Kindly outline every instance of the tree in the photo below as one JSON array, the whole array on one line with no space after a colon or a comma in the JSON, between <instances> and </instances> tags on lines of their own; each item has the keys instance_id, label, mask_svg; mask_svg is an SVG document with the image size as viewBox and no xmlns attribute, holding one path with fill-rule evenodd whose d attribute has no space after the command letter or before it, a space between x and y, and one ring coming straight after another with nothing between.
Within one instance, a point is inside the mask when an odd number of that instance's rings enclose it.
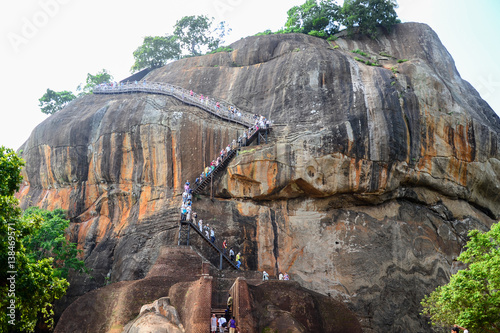
<instances>
[{"instance_id":1,"label":"tree","mask_svg":"<svg viewBox=\"0 0 500 333\"><path fill-rule=\"evenodd\" d=\"M179 41L177 36L168 35L164 37L158 36L149 36L144 38L143 44L136 49L133 54L135 62L131 69L131 73L146 68L157 68L165 65L170 60L179 59L181 52Z\"/></svg>"},{"instance_id":2,"label":"tree","mask_svg":"<svg viewBox=\"0 0 500 333\"><path fill-rule=\"evenodd\" d=\"M60 110L77 97L70 91L65 91L57 92L50 89L47 89L46 93L39 99L39 106L42 112L46 114L53 114Z\"/></svg>"},{"instance_id":3,"label":"tree","mask_svg":"<svg viewBox=\"0 0 500 333\"><path fill-rule=\"evenodd\" d=\"M23 218L17 200L14 196L22 179L20 171L24 163L22 159L18 157L12 149L8 149L2 146L0 150L0 264L2 268L0 272L0 307L8 312L0 316L0 332L21 331L33 331L38 320L40 318L50 327L53 323L52 317L53 313L52 308L54 301L64 295L69 284L65 279L58 276L59 274L54 267L54 258L44 257L40 259L33 258L29 250L25 246L25 238L35 234L43 222L40 216L33 215L28 218Z\"/></svg>"},{"instance_id":4,"label":"tree","mask_svg":"<svg viewBox=\"0 0 500 333\"><path fill-rule=\"evenodd\" d=\"M285 26L287 32L295 32L309 34L319 36L329 36L337 32L339 28L339 23L341 18L340 13L340 8L333 0L323 0L319 3L315 0L307 0L303 5L295 6L288 10L288 17Z\"/></svg>"},{"instance_id":5,"label":"tree","mask_svg":"<svg viewBox=\"0 0 500 333\"><path fill-rule=\"evenodd\" d=\"M174 26L174 35L178 37L181 48L188 52L189 54L194 56L202 54L202 48L208 49L210 51L218 48L223 41L223 37L231 30L226 28L225 22L221 22L216 28L212 30L213 18L211 20L206 16L185 16L176 22Z\"/></svg>"},{"instance_id":6,"label":"tree","mask_svg":"<svg viewBox=\"0 0 500 333\"><path fill-rule=\"evenodd\" d=\"M389 31L395 24L400 22L395 11L397 7L397 2L394 0L345 0L341 11L342 15L342 24L347 27L349 35L353 36L356 27L358 27L358 33L365 34L375 39L378 33L377 27L381 27Z\"/></svg>"},{"instance_id":7,"label":"tree","mask_svg":"<svg viewBox=\"0 0 500 333\"><path fill-rule=\"evenodd\" d=\"M448 326L455 323L468 329L472 332L500 332L500 222L492 226L491 230L485 233L474 230L469 232L470 239L465 246L466 250L456 259L468 265L466 269L459 271L450 278L450 282L446 285L439 287L433 292L422 300L423 314L429 316L434 325Z\"/></svg>"},{"instance_id":8,"label":"tree","mask_svg":"<svg viewBox=\"0 0 500 333\"><path fill-rule=\"evenodd\" d=\"M97 85L104 83L108 83L112 81L114 77L105 69L103 69L95 75L93 75L89 73L87 75L85 87L84 85L83 88L81 83L77 88L77 91L81 91L79 94L79 96L88 94L92 93L94 87Z\"/></svg>"},{"instance_id":9,"label":"tree","mask_svg":"<svg viewBox=\"0 0 500 333\"><path fill-rule=\"evenodd\" d=\"M37 207L31 207L24 211L23 217L28 220L33 221L40 221L39 226L33 232L22 239L22 243L28 251L30 260L35 262L44 258L54 258L53 264L56 276L60 277L67 278L69 270L72 269L77 272L87 272L84 261L78 259L78 255L83 251L77 249L76 244L65 238L65 231L69 226L69 220L65 219L65 214L63 210L59 209L52 211L44 210Z\"/></svg>"}]
</instances>

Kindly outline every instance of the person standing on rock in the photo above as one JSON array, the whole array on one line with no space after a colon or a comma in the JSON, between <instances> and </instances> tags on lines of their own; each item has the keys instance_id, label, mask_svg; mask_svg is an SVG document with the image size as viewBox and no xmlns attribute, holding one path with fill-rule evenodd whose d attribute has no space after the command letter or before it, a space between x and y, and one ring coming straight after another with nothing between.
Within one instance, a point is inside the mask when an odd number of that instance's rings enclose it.
<instances>
[{"instance_id":1,"label":"person standing on rock","mask_svg":"<svg viewBox=\"0 0 500 333\"><path fill-rule=\"evenodd\" d=\"M217 319L215 314L212 314L211 321L211 333L216 333L217 329Z\"/></svg>"},{"instance_id":2,"label":"person standing on rock","mask_svg":"<svg viewBox=\"0 0 500 333\"><path fill-rule=\"evenodd\" d=\"M279 280L283 280L283 275L280 271L279 276Z\"/></svg>"},{"instance_id":3,"label":"person standing on rock","mask_svg":"<svg viewBox=\"0 0 500 333\"><path fill-rule=\"evenodd\" d=\"M263 281L265 281L269 280L269 274L265 271L263 271Z\"/></svg>"},{"instance_id":4,"label":"person standing on rock","mask_svg":"<svg viewBox=\"0 0 500 333\"><path fill-rule=\"evenodd\" d=\"M283 275L283 280L288 281L289 280L289 276L285 271L284 277Z\"/></svg>"}]
</instances>

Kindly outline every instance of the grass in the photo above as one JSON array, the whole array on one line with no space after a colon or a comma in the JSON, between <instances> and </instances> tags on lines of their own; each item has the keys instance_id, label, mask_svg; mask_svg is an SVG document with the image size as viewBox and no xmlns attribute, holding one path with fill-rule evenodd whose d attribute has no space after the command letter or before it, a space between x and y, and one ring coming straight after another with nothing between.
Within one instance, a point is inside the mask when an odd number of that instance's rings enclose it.
<instances>
[{"instance_id":1,"label":"grass","mask_svg":"<svg viewBox=\"0 0 500 333\"><path fill-rule=\"evenodd\" d=\"M368 60L364 60L358 57L354 57L355 60L363 63L369 66L380 67L381 65L375 62L372 62Z\"/></svg>"},{"instance_id":2,"label":"grass","mask_svg":"<svg viewBox=\"0 0 500 333\"><path fill-rule=\"evenodd\" d=\"M353 50L350 52L359 54L365 57L369 56L368 55L368 54L364 52L359 49L355 49L357 50Z\"/></svg>"},{"instance_id":3,"label":"grass","mask_svg":"<svg viewBox=\"0 0 500 333\"><path fill-rule=\"evenodd\" d=\"M338 49L339 47L339 45L335 45L334 47L333 45L333 49Z\"/></svg>"},{"instance_id":4,"label":"grass","mask_svg":"<svg viewBox=\"0 0 500 333\"><path fill-rule=\"evenodd\" d=\"M390 68L392 69L391 70L394 74L399 73L398 68L394 66Z\"/></svg>"},{"instance_id":5,"label":"grass","mask_svg":"<svg viewBox=\"0 0 500 333\"><path fill-rule=\"evenodd\" d=\"M382 51L382 52L379 53L379 55L391 58L393 58L393 56L392 56L387 53Z\"/></svg>"},{"instance_id":6,"label":"grass","mask_svg":"<svg viewBox=\"0 0 500 333\"><path fill-rule=\"evenodd\" d=\"M220 47L210 52L209 54L213 54L221 52L231 52L234 50L231 47L227 46L224 46Z\"/></svg>"},{"instance_id":7,"label":"grass","mask_svg":"<svg viewBox=\"0 0 500 333\"><path fill-rule=\"evenodd\" d=\"M300 52L300 48L299 47L293 50L295 52Z\"/></svg>"},{"instance_id":8,"label":"grass","mask_svg":"<svg viewBox=\"0 0 500 333\"><path fill-rule=\"evenodd\" d=\"M396 61L399 63L403 63L409 61L408 59L400 59Z\"/></svg>"}]
</instances>

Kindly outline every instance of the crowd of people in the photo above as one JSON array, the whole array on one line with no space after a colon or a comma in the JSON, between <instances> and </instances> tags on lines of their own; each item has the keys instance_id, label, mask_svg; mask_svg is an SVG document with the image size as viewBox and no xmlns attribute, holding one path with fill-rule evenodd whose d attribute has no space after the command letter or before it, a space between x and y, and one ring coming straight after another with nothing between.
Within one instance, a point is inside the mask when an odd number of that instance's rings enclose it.
<instances>
[{"instance_id":1,"label":"crowd of people","mask_svg":"<svg viewBox=\"0 0 500 333\"><path fill-rule=\"evenodd\" d=\"M278 276L279 281L280 280L284 280L286 281L290 280L289 276L286 272L283 274L280 272ZM269 280L269 274L265 271L263 271L263 281L265 281Z\"/></svg>"},{"instance_id":2,"label":"crowd of people","mask_svg":"<svg viewBox=\"0 0 500 333\"><path fill-rule=\"evenodd\" d=\"M198 229L211 243L215 245L216 238L214 228L207 223L204 226L203 220L198 218L197 213L192 210L192 201L193 191L190 187L190 182L187 180L184 186L184 191L182 195L181 214L181 221L190 222L194 224ZM221 247L224 255L229 255L231 261L235 263L236 267L239 269L241 265L241 253L239 252L235 255L233 248L229 248L229 252L227 252L228 246L227 241L228 240L224 239Z\"/></svg>"}]
</instances>

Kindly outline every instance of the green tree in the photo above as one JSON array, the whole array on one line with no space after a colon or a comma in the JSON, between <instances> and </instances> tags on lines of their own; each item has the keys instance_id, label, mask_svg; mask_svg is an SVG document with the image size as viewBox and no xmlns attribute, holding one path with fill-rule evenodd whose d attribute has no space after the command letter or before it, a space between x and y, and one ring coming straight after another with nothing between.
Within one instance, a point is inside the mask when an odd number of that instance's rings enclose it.
<instances>
[{"instance_id":1,"label":"green tree","mask_svg":"<svg viewBox=\"0 0 500 333\"><path fill-rule=\"evenodd\" d=\"M474 230L469 232L470 239L466 245L466 250L457 259L468 265L466 269L459 271L450 278L450 282L446 285L439 287L433 292L422 300L423 314L429 316L434 325L449 326L455 323L470 330L470 332L500 332L500 223L496 223L489 231L484 233Z\"/></svg>"},{"instance_id":2,"label":"green tree","mask_svg":"<svg viewBox=\"0 0 500 333\"><path fill-rule=\"evenodd\" d=\"M44 258L54 257L54 267L56 276L60 277L67 278L69 270L72 269L78 272L86 272L85 263L77 257L82 251L77 249L76 244L68 240L65 236L65 231L69 226L69 220L65 219L65 214L63 210L59 209L52 211L44 210L37 207L31 207L24 211L23 217L31 221L41 221L38 227L33 232L22 239L22 243L28 251L30 260L35 262Z\"/></svg>"},{"instance_id":3,"label":"green tree","mask_svg":"<svg viewBox=\"0 0 500 333\"><path fill-rule=\"evenodd\" d=\"M88 73L86 79L85 86L82 87L82 83L77 87L77 91L80 91L79 96L88 94L92 93L94 87L102 83L108 83L112 81L113 77L106 69L102 69L101 71L94 75Z\"/></svg>"},{"instance_id":4,"label":"green tree","mask_svg":"<svg viewBox=\"0 0 500 333\"><path fill-rule=\"evenodd\" d=\"M400 22L395 11L397 7L397 2L394 0L345 0L341 11L342 15L342 24L347 28L349 35L353 35L357 26L357 28L359 33L368 35L372 38L376 38L378 32L377 28L381 27L386 29L388 32L396 24Z\"/></svg>"},{"instance_id":5,"label":"green tree","mask_svg":"<svg viewBox=\"0 0 500 333\"><path fill-rule=\"evenodd\" d=\"M5 311L0 318L0 332L19 331L33 331L39 317L49 326L53 325L52 314L52 303L64 295L69 284L65 279L59 277L54 267L54 258L33 259L23 243L24 238L34 233L39 227L42 221L37 217L30 219L23 218L17 200L14 196L22 179L20 171L24 163L22 159L18 157L12 149L8 149L2 146L0 150L0 264L2 268L0 272L0 307Z\"/></svg>"},{"instance_id":6,"label":"green tree","mask_svg":"<svg viewBox=\"0 0 500 333\"><path fill-rule=\"evenodd\" d=\"M164 37L158 36L148 36L144 38L143 44L136 49L133 54L135 62L131 69L132 73L145 68L157 68L165 65L170 60L179 59L181 54L179 40L177 36L168 35Z\"/></svg>"},{"instance_id":7,"label":"green tree","mask_svg":"<svg viewBox=\"0 0 500 333\"><path fill-rule=\"evenodd\" d=\"M221 44L225 35L231 30L226 27L225 22L219 23L215 29L212 29L213 21L214 20L202 15L203 16L186 16L177 21L174 27L174 35L178 37L181 48L188 52L189 55L197 56L202 54L202 48L211 51L217 49Z\"/></svg>"},{"instance_id":8,"label":"green tree","mask_svg":"<svg viewBox=\"0 0 500 333\"><path fill-rule=\"evenodd\" d=\"M50 89L47 89L46 93L39 99L39 107L41 108L41 112L47 114L53 114L60 110L70 102L77 97L70 91L65 91L57 92Z\"/></svg>"},{"instance_id":9,"label":"green tree","mask_svg":"<svg viewBox=\"0 0 500 333\"><path fill-rule=\"evenodd\" d=\"M318 3L316 0L307 0L305 3L299 6L295 6L288 10L287 14L288 16L285 26L287 32L295 32L309 34L322 37L330 36L338 31L340 24L341 17L340 14L340 8L333 0L323 0Z\"/></svg>"}]
</instances>

